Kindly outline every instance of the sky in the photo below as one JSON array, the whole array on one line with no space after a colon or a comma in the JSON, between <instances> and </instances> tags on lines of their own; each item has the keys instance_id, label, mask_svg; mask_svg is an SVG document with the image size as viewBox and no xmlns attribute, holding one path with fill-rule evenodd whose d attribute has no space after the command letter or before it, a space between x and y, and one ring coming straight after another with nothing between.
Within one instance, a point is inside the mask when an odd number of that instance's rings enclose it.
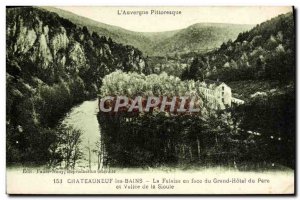
<instances>
[{"instance_id":1,"label":"sky","mask_svg":"<svg viewBox=\"0 0 300 200\"><path fill-rule=\"evenodd\" d=\"M193 24L206 22L207 23L221 23L244 24L258 24L274 17L278 15L292 11L292 7L266 7L262 6L258 7L250 6L252 7L98 7L96 6L86 7L72 6L74 7L65 6L63 7L55 7L57 8L72 12L74 13L106 24L118 26L132 31L143 32L157 32L175 30L185 28ZM150 14L151 10L170 11L180 11L182 14L174 15L160 15ZM137 11L145 11L149 14L139 15L132 15L117 14L124 11L128 12Z\"/></svg>"}]
</instances>

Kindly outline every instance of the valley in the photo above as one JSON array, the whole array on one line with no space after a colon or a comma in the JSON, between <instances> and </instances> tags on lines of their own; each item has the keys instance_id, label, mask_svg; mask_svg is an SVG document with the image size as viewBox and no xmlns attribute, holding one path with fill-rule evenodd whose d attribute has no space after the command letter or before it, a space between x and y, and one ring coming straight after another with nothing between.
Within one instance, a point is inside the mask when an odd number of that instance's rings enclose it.
<instances>
[{"instance_id":1,"label":"valley","mask_svg":"<svg viewBox=\"0 0 300 200\"><path fill-rule=\"evenodd\" d=\"M295 55L294 12L282 14L260 24L254 25L219 23L196 23L182 29L164 32L134 32L123 28L102 23L53 7L8 7L6 11L7 16L6 33L6 72L7 94L6 124L7 134L7 163L12 164L33 165L72 169L79 167L86 168L100 169L112 166L121 167L146 167L202 165L212 167L218 165L243 170L279 168L285 167L294 168L295 162ZM104 94L123 95L152 94L167 95L195 93L204 99L205 94L197 87L207 81L227 84L235 97L240 99L246 104L212 109L204 103L201 115L188 115L172 116L166 111L152 114L137 113L136 117L115 114L107 117L97 109L96 98ZM245 130L262 133L261 136L250 134Z\"/></svg>"}]
</instances>

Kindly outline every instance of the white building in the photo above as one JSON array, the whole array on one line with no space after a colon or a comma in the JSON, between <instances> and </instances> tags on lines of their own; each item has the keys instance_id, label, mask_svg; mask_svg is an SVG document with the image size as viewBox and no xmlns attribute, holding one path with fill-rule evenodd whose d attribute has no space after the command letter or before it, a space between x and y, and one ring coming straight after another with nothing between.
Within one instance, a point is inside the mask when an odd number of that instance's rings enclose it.
<instances>
[{"instance_id":1,"label":"white building","mask_svg":"<svg viewBox=\"0 0 300 200\"><path fill-rule=\"evenodd\" d=\"M233 97L232 96L231 88L224 83L225 82L216 81L206 80L200 83L199 91L203 94L204 98L205 99L208 106L214 109L225 109L226 107L230 107L234 104L239 105L244 103L244 101Z\"/></svg>"}]
</instances>

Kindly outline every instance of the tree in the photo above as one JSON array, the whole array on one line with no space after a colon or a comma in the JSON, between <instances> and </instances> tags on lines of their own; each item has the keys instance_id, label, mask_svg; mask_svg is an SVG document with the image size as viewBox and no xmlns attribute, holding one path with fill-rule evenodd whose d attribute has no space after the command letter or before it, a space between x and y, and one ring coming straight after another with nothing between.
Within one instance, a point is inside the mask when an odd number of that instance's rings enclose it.
<instances>
[{"instance_id":1,"label":"tree","mask_svg":"<svg viewBox=\"0 0 300 200\"><path fill-rule=\"evenodd\" d=\"M76 129L63 125L58 128L58 141L57 141L59 145L58 147L64 164L64 168L69 169L71 168L74 169L78 160L82 158L83 154L82 150L80 146L82 142L81 135L82 137L82 132Z\"/></svg>"}]
</instances>

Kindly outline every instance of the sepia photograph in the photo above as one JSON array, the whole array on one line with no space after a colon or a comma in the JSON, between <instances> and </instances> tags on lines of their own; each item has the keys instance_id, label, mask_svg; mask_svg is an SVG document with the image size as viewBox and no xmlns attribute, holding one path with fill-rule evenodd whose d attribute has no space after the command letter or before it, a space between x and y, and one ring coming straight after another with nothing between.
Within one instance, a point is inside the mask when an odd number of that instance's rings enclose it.
<instances>
[{"instance_id":1,"label":"sepia photograph","mask_svg":"<svg viewBox=\"0 0 300 200\"><path fill-rule=\"evenodd\" d=\"M257 194L295 194L296 142L296 47L295 8L291 6L185 6L146 7L74 6L6 6L6 193L11 194L134 194L167 195L184 194L188 195Z\"/></svg>"}]
</instances>

